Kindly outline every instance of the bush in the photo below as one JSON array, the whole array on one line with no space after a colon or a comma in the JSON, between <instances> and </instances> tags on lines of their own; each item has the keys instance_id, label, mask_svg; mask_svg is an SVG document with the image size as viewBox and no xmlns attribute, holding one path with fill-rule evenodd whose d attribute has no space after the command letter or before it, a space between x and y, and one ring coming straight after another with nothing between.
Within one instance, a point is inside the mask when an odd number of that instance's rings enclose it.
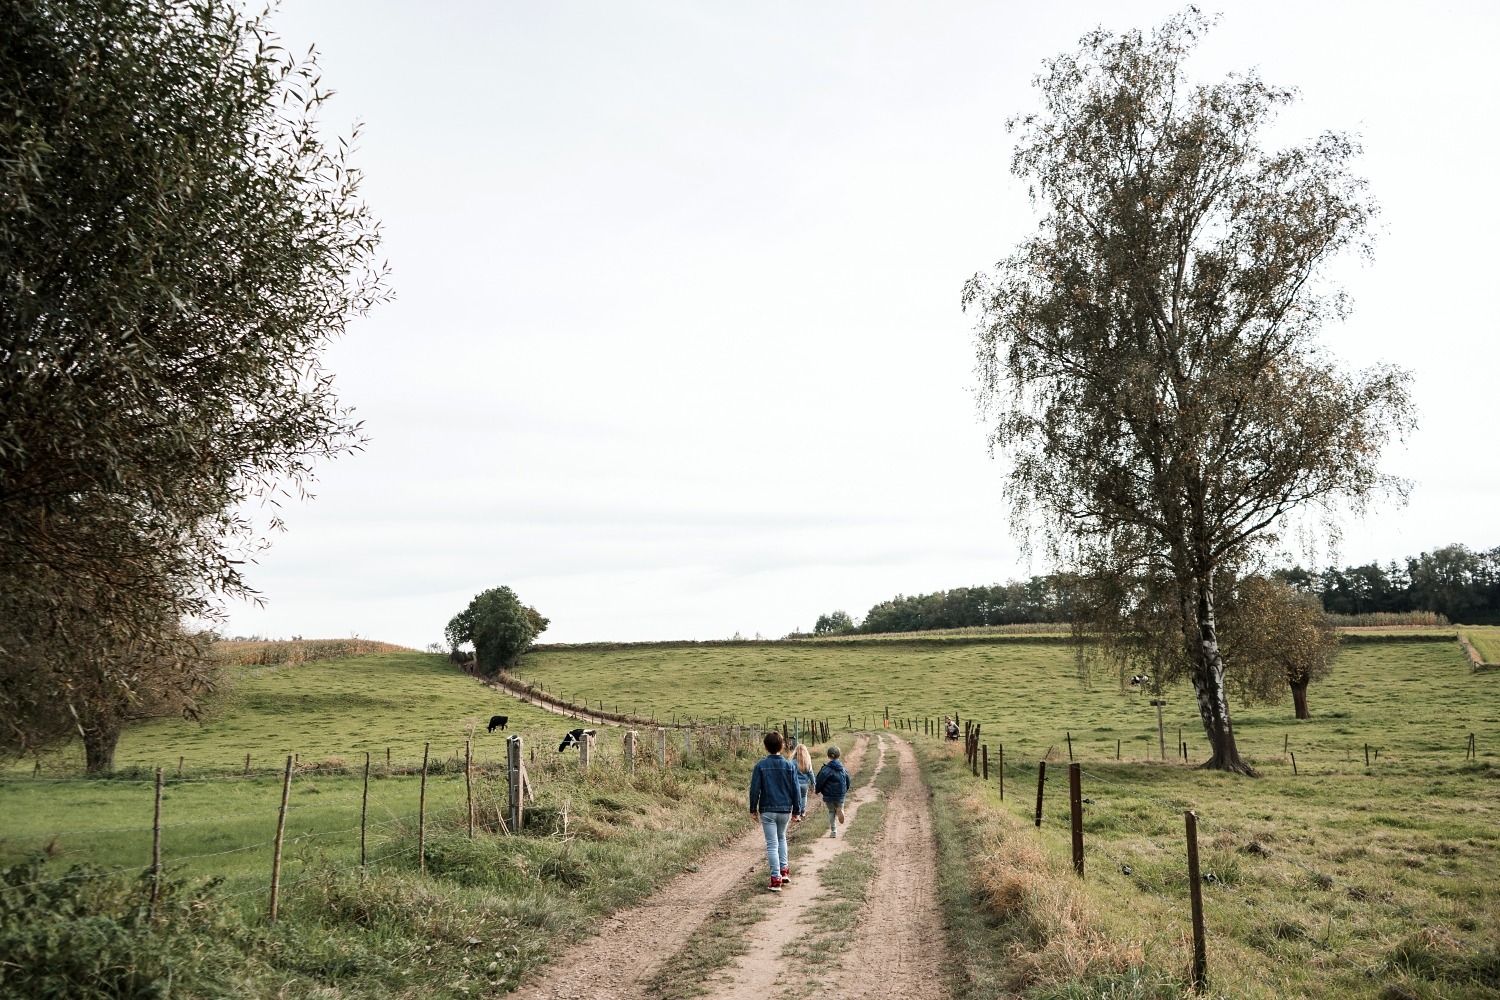
<instances>
[{"instance_id":1,"label":"bush","mask_svg":"<svg viewBox=\"0 0 1500 1000\"><path fill-rule=\"evenodd\" d=\"M221 971L238 967L218 942L224 938L212 896L216 881L190 891L182 882L162 880L157 921L150 921L148 880L104 872L95 866L75 866L59 877L49 871L46 857L41 855L7 869L0 877L0 962L0 998L79 1000L205 995L230 996L235 992Z\"/></svg>"}]
</instances>

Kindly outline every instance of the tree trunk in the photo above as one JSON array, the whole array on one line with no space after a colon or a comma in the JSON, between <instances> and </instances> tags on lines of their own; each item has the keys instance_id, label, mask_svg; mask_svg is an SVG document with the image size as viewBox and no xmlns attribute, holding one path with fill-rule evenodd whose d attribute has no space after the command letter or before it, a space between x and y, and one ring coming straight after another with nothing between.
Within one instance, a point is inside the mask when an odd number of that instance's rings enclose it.
<instances>
[{"instance_id":1,"label":"tree trunk","mask_svg":"<svg viewBox=\"0 0 1500 1000\"><path fill-rule=\"evenodd\" d=\"M114 757L120 733L120 726L94 724L83 730L82 734L86 758L86 772L90 775L105 774L114 771Z\"/></svg>"},{"instance_id":2,"label":"tree trunk","mask_svg":"<svg viewBox=\"0 0 1500 1000\"><path fill-rule=\"evenodd\" d=\"M1259 776L1255 769L1242 760L1238 753L1224 685L1224 663L1217 640L1214 596L1211 579L1204 579L1197 584L1196 647L1193 651L1195 664L1192 677L1201 716L1212 751L1210 759L1201 766L1206 769L1221 770L1253 776Z\"/></svg>"},{"instance_id":3,"label":"tree trunk","mask_svg":"<svg viewBox=\"0 0 1500 1000\"><path fill-rule=\"evenodd\" d=\"M1311 719L1307 703L1307 696L1308 680L1304 679L1299 682L1289 682L1293 697L1296 719Z\"/></svg>"}]
</instances>

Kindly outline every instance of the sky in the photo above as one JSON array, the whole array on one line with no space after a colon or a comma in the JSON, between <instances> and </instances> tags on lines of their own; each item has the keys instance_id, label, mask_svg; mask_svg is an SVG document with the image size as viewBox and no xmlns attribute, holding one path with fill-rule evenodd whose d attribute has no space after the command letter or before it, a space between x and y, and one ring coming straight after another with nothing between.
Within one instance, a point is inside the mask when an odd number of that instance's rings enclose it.
<instances>
[{"instance_id":1,"label":"sky","mask_svg":"<svg viewBox=\"0 0 1500 1000\"><path fill-rule=\"evenodd\" d=\"M960 288L1036 228L1025 185L1010 175L1009 116L1038 109L1035 74L1092 28L1148 29L1180 9L1176 3L691 2L284 0L271 22L294 52L315 44L325 83L337 92L321 115L329 137L363 123L353 161L365 172L364 195L382 225L395 299L356 321L325 355L343 400L365 421L366 449L320 466L313 500L284 504L286 528L247 573L262 602L229 604L226 634L373 638L422 648L481 590L505 584L552 620L542 642L779 637L839 608L856 616L891 596L1017 579L1052 569L1020 546L1001 496L1006 460L991 456L975 396L973 318L960 310ZM1362 137L1361 169L1381 207L1374 263L1341 262L1334 272L1356 303L1352 317L1324 333L1327 348L1353 368L1388 362L1412 371L1419 429L1387 452L1382 468L1411 482L1410 499L1346 521L1336 550L1313 538L1316 562L1383 562L1458 541L1478 549L1500 545L1500 479L1493 394L1500 354L1495 306L1499 92L1490 73L1500 41L1500 5L1254 2L1207 5L1223 15L1187 66L1198 81L1248 69L1302 94L1266 139L1284 145L1337 129Z\"/></svg>"}]
</instances>

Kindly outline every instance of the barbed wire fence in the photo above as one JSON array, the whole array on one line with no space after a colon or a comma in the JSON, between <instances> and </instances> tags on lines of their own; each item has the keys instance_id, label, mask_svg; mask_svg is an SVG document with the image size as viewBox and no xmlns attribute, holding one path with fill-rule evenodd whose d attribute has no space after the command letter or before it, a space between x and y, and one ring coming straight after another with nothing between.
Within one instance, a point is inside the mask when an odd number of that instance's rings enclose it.
<instances>
[{"instance_id":1,"label":"barbed wire fence","mask_svg":"<svg viewBox=\"0 0 1500 1000\"><path fill-rule=\"evenodd\" d=\"M26 832L0 831L0 852L12 865L28 856L50 859L65 853L64 844L81 842L84 847L70 851L76 861L139 852L139 862L71 868L65 874L0 881L0 893L29 893L65 883L136 875L150 883L153 915L160 882L168 872L229 876L236 884L217 898L240 901L258 895L266 900L268 920L276 921L282 895L308 883L314 877L282 878L282 856L317 848L324 870L370 875L401 863L426 871L428 821L437 819L473 838L494 834L517 835L527 831L523 813L506 809L536 799L537 783L561 786L564 797L594 781L627 780L682 768L698 760L739 755L759 745L759 732L730 725L662 727L647 735L633 729L586 735L571 754L546 746L540 755L519 734L506 739L506 760L480 759L469 739L451 755L426 753L420 765L365 751L363 765L331 767L325 761L302 763L298 754L287 755L279 772L174 775L182 763L153 769L151 781L110 782L140 793L142 823L93 827L76 821L98 800L86 800L67 813L73 821ZM171 793L191 790L198 796L259 797L260 805L174 819ZM263 827L246 842L183 853L172 844L229 838ZM85 779L13 777L0 781L0 788L37 782L81 784Z\"/></svg>"},{"instance_id":2,"label":"barbed wire fence","mask_svg":"<svg viewBox=\"0 0 1500 1000\"><path fill-rule=\"evenodd\" d=\"M1207 818L1189 801L1168 799L1098 773L1101 763L1148 775L1160 766L1193 767L1189 744L1179 735L1172 758L1165 732L1139 756L1126 756L1123 736L1103 753L1086 755L1095 761L1086 769L1080 759L1083 748L1067 730L1051 743L1021 741L1022 755L998 742L993 757L985 737L987 724L954 712L944 717L898 715L887 725L917 735L941 738L950 719L961 734L962 768L973 777L995 782L1003 808L1021 813L1040 830L1047 818L1048 763L1068 767L1069 805L1060 816L1068 823L1073 869L1079 878L1102 864L1171 913L1181 913L1188 902L1193 944L1190 978L1197 989L1206 987L1209 942L1245 946L1215 931L1215 913L1227 917L1230 903L1256 914L1257 926L1276 941L1301 943L1313 954L1367 983L1389 976L1386 960L1364 961L1350 955L1331 940L1337 924L1331 914L1321 934L1314 932L1290 905L1268 892L1245 891L1237 875L1199 868L1198 831L1233 847L1238 856L1281 867L1319 891L1340 890L1349 902L1379 913L1394 924L1420 931L1422 923L1409 905L1336 874L1282 846L1275 847L1229 823ZM1289 778L1352 773L1377 773L1381 752L1371 743L1354 744L1331 767L1326 752L1298 767L1288 737L1282 747ZM1452 741L1453 758L1442 773L1463 773L1478 764L1480 734L1466 729ZM1106 809L1099 790L1115 795L1130 808L1108 810L1108 821L1122 833L1084 837L1087 815ZM1270 995L1281 995L1288 987L1252 967L1248 973ZM1029 797L1034 783L1036 797L1034 810ZM1172 893L1162 873L1171 873Z\"/></svg>"}]
</instances>

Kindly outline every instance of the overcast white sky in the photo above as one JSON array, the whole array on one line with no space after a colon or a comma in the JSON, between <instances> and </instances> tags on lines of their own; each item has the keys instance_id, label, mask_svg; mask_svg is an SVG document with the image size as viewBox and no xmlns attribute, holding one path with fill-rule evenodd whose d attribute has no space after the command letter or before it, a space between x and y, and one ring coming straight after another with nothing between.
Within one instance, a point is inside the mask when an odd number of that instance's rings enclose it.
<instances>
[{"instance_id":1,"label":"overcast white sky","mask_svg":"<svg viewBox=\"0 0 1500 1000\"><path fill-rule=\"evenodd\" d=\"M553 620L545 642L781 635L839 607L857 616L888 596L1018 578L1050 567L1021 561L998 494L1005 466L989 457L973 401L972 323L958 308L962 282L1003 256L1035 223L1022 186L1010 177L1006 117L1037 107L1031 77L1093 26L1149 28L1180 7L1175 2L1007 3L751 2L431 2L287 0L273 20L292 49L317 43L325 80L339 92L323 116L332 131L361 119L366 198L383 222L397 300L356 323L327 359L373 440L366 452L324 465L315 501L286 510L289 529L250 571L266 607L231 606L229 633L373 638L425 646L477 591L504 583ZM1413 370L1422 427L1385 465L1415 482L1410 504L1348 525L1340 561L1388 560L1456 541L1485 549L1500 544L1500 486L1494 394L1500 359L1495 306L1498 5L1265 2L1222 3L1223 18L1191 65L1200 80L1251 67L1304 95L1281 122L1277 142L1339 128L1363 135L1365 171L1383 208L1375 265L1342 274L1357 310L1327 341L1351 366L1391 361Z\"/></svg>"}]
</instances>

